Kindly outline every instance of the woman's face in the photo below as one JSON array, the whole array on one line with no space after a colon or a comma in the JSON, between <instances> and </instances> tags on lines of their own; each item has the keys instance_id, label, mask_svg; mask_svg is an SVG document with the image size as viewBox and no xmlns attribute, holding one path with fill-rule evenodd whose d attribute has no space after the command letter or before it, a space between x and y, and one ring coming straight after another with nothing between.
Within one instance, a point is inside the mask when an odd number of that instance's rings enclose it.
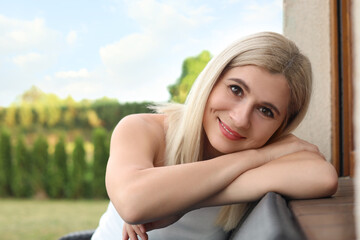
<instances>
[{"instance_id":1,"label":"woman's face","mask_svg":"<svg viewBox=\"0 0 360 240\"><path fill-rule=\"evenodd\" d=\"M207 158L215 157L224 154L249 149L259 148L265 144L282 123L287 113L287 109L290 97L290 93L286 78L281 74L272 74L263 68L251 65L233 68L222 74L211 92L205 108L203 123L204 130L207 137L204 148L204 156Z\"/></svg>"}]
</instances>

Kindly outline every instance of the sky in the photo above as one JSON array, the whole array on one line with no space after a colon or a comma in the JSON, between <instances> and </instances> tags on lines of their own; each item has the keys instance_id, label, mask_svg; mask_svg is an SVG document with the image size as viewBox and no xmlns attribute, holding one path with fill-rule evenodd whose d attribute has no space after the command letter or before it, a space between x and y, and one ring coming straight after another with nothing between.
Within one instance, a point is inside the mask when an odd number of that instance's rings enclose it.
<instances>
[{"instance_id":1,"label":"sky","mask_svg":"<svg viewBox=\"0 0 360 240\"><path fill-rule=\"evenodd\" d=\"M147 101L164 102L169 100L168 86L175 83L181 74L182 63L187 57L199 55L204 49L210 51L212 55L216 55L226 46L237 39L255 32L266 31L282 32L282 0L96 0L64 0L60 1L38 0L13 0L0 2L0 106L8 106L25 91L35 86L47 93L54 93L63 99L71 95L77 101L84 99L96 99L104 97L115 98L122 102Z\"/></svg>"}]
</instances>

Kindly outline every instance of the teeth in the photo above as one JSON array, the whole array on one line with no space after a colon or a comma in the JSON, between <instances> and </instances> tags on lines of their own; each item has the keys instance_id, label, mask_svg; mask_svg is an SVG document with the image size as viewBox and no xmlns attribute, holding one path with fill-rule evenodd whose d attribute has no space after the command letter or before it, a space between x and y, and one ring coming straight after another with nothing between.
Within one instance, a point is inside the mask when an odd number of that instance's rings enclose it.
<instances>
[{"instance_id":1,"label":"teeth","mask_svg":"<svg viewBox=\"0 0 360 240\"><path fill-rule=\"evenodd\" d=\"M233 135L233 133L228 130L223 124L224 123L220 122L222 126L229 134Z\"/></svg>"}]
</instances>

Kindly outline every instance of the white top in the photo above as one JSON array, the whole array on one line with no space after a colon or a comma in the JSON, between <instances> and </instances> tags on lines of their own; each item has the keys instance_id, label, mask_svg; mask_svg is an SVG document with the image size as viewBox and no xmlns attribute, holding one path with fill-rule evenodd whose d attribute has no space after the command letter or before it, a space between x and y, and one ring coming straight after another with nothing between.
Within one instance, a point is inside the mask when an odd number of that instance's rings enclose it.
<instances>
[{"instance_id":1,"label":"white top","mask_svg":"<svg viewBox=\"0 0 360 240\"><path fill-rule=\"evenodd\" d=\"M220 240L227 239L228 235L221 227L214 225L221 207L209 207L192 211L186 214L177 222L167 227L150 231L148 234L150 240L206 240ZM91 240L119 240L122 236L122 230L124 222L117 212L112 203L110 202L107 210L100 219L99 225L93 235Z\"/></svg>"}]
</instances>

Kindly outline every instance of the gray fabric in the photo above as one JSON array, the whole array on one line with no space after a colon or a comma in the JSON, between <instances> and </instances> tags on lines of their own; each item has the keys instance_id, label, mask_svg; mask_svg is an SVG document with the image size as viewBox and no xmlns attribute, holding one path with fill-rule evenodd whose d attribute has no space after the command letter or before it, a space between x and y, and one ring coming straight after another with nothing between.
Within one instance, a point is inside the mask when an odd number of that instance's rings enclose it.
<instances>
[{"instance_id":1,"label":"gray fabric","mask_svg":"<svg viewBox=\"0 0 360 240\"><path fill-rule=\"evenodd\" d=\"M224 232L219 226L215 226L215 222L219 212L220 207L209 207L192 211L183 216L179 221L172 225L162 229L158 229L153 231L148 232L149 238L150 239L186 240L223 240L228 239L228 233Z\"/></svg>"},{"instance_id":2,"label":"gray fabric","mask_svg":"<svg viewBox=\"0 0 360 240\"><path fill-rule=\"evenodd\" d=\"M291 212L287 206L286 200L278 194L271 192L266 194L251 212L235 230L229 240L300 240L305 239L305 237L293 218Z\"/></svg>"},{"instance_id":3,"label":"gray fabric","mask_svg":"<svg viewBox=\"0 0 360 240\"><path fill-rule=\"evenodd\" d=\"M209 207L207 208L197 209L186 214L177 222L172 225L162 229L158 229L148 232L149 238L151 240L217 240L223 240L228 239L228 233L225 232L219 227L214 224L217 218L220 208L221 207ZM118 214L111 202L110 202L107 210L100 219L99 225L92 236L92 240L110 240L121 239L122 233L122 227L124 222Z\"/></svg>"},{"instance_id":4,"label":"gray fabric","mask_svg":"<svg viewBox=\"0 0 360 240\"><path fill-rule=\"evenodd\" d=\"M218 214L220 207L207 208L196 210L185 215L175 224L166 228L156 230L149 232L150 239L159 240L163 239L174 240L202 240L200 239L215 240L227 239L234 240L301 240L306 238L294 219L290 210L284 198L278 194L271 192L265 195L255 206L254 208L250 210L230 236L217 227L213 224ZM111 203L108 209L101 219L98 227L93 236L92 240L103 240L120 239L122 226L122 220Z\"/></svg>"}]
</instances>

